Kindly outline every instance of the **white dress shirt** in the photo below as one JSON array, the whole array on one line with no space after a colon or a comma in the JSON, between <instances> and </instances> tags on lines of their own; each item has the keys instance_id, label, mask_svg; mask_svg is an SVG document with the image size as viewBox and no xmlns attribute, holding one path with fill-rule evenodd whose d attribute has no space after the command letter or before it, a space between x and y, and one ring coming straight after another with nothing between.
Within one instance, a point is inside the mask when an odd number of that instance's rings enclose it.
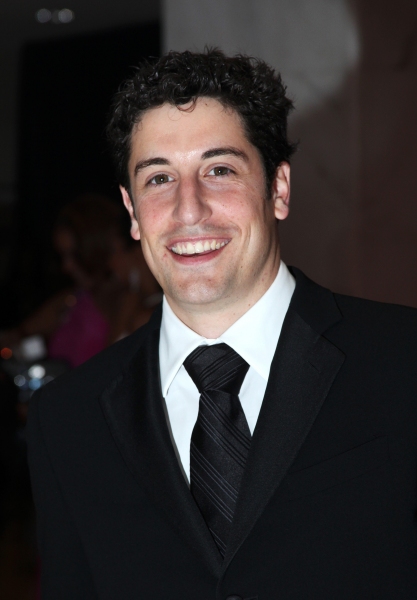
<instances>
[{"instance_id":1,"label":"white dress shirt","mask_svg":"<svg viewBox=\"0 0 417 600\"><path fill-rule=\"evenodd\" d=\"M188 481L190 477L190 445L192 432L197 418L199 405L199 391L183 366L184 359L198 346L224 342L234 349L250 366L242 386L239 396L251 433L253 433L260 411L269 375L271 363L276 349L282 326L295 286L295 280L282 261L277 276L263 297L217 339L206 339L188 327L175 315L164 296L159 351L161 384L174 446Z\"/></svg>"}]
</instances>

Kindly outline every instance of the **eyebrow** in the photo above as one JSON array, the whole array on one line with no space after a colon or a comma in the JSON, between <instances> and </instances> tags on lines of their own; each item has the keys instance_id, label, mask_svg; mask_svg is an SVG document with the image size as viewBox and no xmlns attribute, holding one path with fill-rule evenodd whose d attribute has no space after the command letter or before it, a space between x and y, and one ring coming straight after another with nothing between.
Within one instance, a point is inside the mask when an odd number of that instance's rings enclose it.
<instances>
[{"instance_id":1,"label":"eyebrow","mask_svg":"<svg viewBox=\"0 0 417 600\"><path fill-rule=\"evenodd\" d=\"M242 159L248 163L249 159L246 153L234 147L229 146L223 147L215 148L208 150L202 154L202 160L213 158L218 156L231 155L235 156Z\"/></svg>"},{"instance_id":2,"label":"eyebrow","mask_svg":"<svg viewBox=\"0 0 417 600\"><path fill-rule=\"evenodd\" d=\"M154 157L156 158L146 159L148 160L139 161L136 165L134 171L134 176L135 176L142 170L150 166L157 165L170 165L170 163L167 159L160 157Z\"/></svg>"},{"instance_id":3,"label":"eyebrow","mask_svg":"<svg viewBox=\"0 0 417 600\"><path fill-rule=\"evenodd\" d=\"M219 156L232 155L242 159L247 163L249 159L246 153L234 147L226 147L221 147L210 149L204 152L201 156L202 160L207 160ZM134 177L142 170L150 166L159 165L169 165L171 164L169 160L165 158L161 157L156 157L140 161L136 165L134 171Z\"/></svg>"}]
</instances>

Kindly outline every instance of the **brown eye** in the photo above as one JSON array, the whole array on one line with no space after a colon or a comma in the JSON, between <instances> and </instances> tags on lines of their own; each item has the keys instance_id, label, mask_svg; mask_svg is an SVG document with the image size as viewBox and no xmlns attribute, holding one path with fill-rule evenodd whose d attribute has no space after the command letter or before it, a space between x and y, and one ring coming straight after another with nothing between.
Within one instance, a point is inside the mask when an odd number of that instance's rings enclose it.
<instances>
[{"instance_id":1,"label":"brown eye","mask_svg":"<svg viewBox=\"0 0 417 600\"><path fill-rule=\"evenodd\" d=\"M214 167L209 173L209 174L213 174L215 176L221 176L228 175L231 171L231 169L227 167L223 166L216 166L218 167Z\"/></svg>"},{"instance_id":2,"label":"brown eye","mask_svg":"<svg viewBox=\"0 0 417 600\"><path fill-rule=\"evenodd\" d=\"M151 179L149 183L159 185L167 183L173 180L173 178L166 174L161 173L155 176Z\"/></svg>"}]
</instances>

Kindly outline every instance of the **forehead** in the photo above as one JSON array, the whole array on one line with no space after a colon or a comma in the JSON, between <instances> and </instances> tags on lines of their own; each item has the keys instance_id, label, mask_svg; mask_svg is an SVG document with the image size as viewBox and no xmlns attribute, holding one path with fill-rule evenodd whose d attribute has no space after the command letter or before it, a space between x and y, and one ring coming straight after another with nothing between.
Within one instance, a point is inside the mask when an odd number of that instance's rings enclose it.
<instances>
[{"instance_id":1,"label":"forehead","mask_svg":"<svg viewBox=\"0 0 417 600\"><path fill-rule=\"evenodd\" d=\"M147 110L132 131L131 148L133 154L139 151L150 152L160 149L161 145L168 149L189 150L194 146L197 151L204 146L212 146L237 144L250 145L255 150L247 139L241 118L235 110L225 106L215 99L202 97L195 102L177 107L171 104L167 104Z\"/></svg>"}]
</instances>

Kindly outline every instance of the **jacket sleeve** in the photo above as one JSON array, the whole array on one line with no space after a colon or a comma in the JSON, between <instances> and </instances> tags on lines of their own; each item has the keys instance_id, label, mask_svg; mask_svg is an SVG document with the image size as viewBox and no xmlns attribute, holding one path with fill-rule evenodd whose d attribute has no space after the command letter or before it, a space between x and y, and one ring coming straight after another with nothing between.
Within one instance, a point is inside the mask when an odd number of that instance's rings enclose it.
<instances>
[{"instance_id":1,"label":"jacket sleeve","mask_svg":"<svg viewBox=\"0 0 417 600\"><path fill-rule=\"evenodd\" d=\"M27 428L28 458L31 477L33 495L36 509L38 545L41 559L41 588L42 600L98 600L96 594L83 547L75 526L67 507L51 463L42 433L40 415L40 408L42 395L39 391L31 399Z\"/></svg>"}]
</instances>

